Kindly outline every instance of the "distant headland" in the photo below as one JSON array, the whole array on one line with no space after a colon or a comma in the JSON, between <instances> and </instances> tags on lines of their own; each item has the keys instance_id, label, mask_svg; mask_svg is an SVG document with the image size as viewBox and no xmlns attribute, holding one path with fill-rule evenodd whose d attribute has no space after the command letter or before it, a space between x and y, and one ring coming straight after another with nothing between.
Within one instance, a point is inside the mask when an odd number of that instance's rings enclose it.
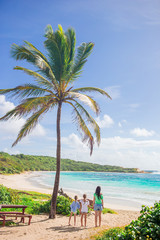
<instances>
[{"instance_id":1,"label":"distant headland","mask_svg":"<svg viewBox=\"0 0 160 240\"><path fill-rule=\"evenodd\" d=\"M11 174L20 173L26 171L55 171L56 169L56 158L48 156L26 155L22 154L12 155L9 154L4 152L0 152L0 173L3 174ZM78 161L67 159L61 159L61 171L82 171L103 172L112 172L133 173L143 173L143 171L141 171L137 168L125 168L117 166L103 165L93 163Z\"/></svg>"}]
</instances>

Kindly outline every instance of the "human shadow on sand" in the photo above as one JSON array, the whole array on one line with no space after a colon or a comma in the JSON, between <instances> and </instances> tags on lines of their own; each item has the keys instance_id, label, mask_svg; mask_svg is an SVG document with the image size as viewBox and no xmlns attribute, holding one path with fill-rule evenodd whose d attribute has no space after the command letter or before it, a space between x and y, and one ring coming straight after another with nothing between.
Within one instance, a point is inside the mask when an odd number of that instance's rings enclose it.
<instances>
[{"instance_id":1,"label":"human shadow on sand","mask_svg":"<svg viewBox=\"0 0 160 240\"><path fill-rule=\"evenodd\" d=\"M59 227L54 227L46 228L46 230L51 230L61 232L77 232L85 229L78 227L63 226L57 226Z\"/></svg>"}]
</instances>

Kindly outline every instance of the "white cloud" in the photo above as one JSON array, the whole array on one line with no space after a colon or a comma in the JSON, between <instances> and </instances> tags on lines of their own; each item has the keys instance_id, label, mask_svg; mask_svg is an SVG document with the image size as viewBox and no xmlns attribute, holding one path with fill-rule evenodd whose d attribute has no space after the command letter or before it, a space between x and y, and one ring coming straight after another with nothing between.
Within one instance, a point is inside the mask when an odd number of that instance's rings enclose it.
<instances>
[{"instance_id":1,"label":"white cloud","mask_svg":"<svg viewBox=\"0 0 160 240\"><path fill-rule=\"evenodd\" d=\"M67 137L62 137L62 144L66 145L71 148L75 147L77 148L82 148L80 149L85 148L86 148L85 144L83 144L81 140L76 134L73 133L71 134Z\"/></svg>"},{"instance_id":2,"label":"white cloud","mask_svg":"<svg viewBox=\"0 0 160 240\"><path fill-rule=\"evenodd\" d=\"M7 102L4 95L0 95L0 115L4 115L5 114L9 111L15 107L14 104L8 101Z\"/></svg>"},{"instance_id":3,"label":"white cloud","mask_svg":"<svg viewBox=\"0 0 160 240\"><path fill-rule=\"evenodd\" d=\"M149 131L143 128L142 129L138 128L134 128L136 129L131 130L131 134L137 136L138 137L142 137L140 136L147 137L152 136L156 133L155 132L151 130L152 131Z\"/></svg>"},{"instance_id":4,"label":"white cloud","mask_svg":"<svg viewBox=\"0 0 160 240\"><path fill-rule=\"evenodd\" d=\"M33 137L41 136L45 136L46 135L46 131L45 130L42 126L43 125L38 124L37 125L33 131L31 132L30 136L35 136Z\"/></svg>"},{"instance_id":5,"label":"white cloud","mask_svg":"<svg viewBox=\"0 0 160 240\"><path fill-rule=\"evenodd\" d=\"M106 114L102 117L104 118L101 120L99 116L96 120L100 128L110 128L114 123L114 122L110 116Z\"/></svg>"},{"instance_id":6,"label":"white cloud","mask_svg":"<svg viewBox=\"0 0 160 240\"><path fill-rule=\"evenodd\" d=\"M137 140L130 138L122 138L117 136L110 138L102 138L101 141L100 148L95 144L92 157L89 156L89 148L85 145L81 143L81 139L74 134L72 134L67 137L66 136L65 140L67 144L66 146L62 144L63 151L62 152L62 157L74 159L80 161L95 162L95 163L121 166L126 167L133 167L143 169L152 169L156 170L156 169L160 170L160 141L156 140Z\"/></svg>"},{"instance_id":7,"label":"white cloud","mask_svg":"<svg viewBox=\"0 0 160 240\"><path fill-rule=\"evenodd\" d=\"M110 95L113 100L116 99L120 98L120 86L110 86L106 88L105 87L105 91Z\"/></svg>"}]
</instances>

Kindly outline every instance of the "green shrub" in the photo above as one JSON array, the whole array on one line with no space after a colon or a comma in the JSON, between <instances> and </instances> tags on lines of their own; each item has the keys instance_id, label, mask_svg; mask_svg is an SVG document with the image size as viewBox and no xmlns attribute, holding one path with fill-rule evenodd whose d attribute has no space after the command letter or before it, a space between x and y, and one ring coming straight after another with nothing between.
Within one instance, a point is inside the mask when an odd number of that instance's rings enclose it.
<instances>
[{"instance_id":1,"label":"green shrub","mask_svg":"<svg viewBox=\"0 0 160 240\"><path fill-rule=\"evenodd\" d=\"M6 187L5 187L2 185L0 185L0 202L1 204L5 204L11 202L11 197L9 192Z\"/></svg>"},{"instance_id":2,"label":"green shrub","mask_svg":"<svg viewBox=\"0 0 160 240\"><path fill-rule=\"evenodd\" d=\"M0 185L0 204L12 204L23 205L27 205L26 212L27 213L32 214L49 213L50 209L51 202L50 198L52 197L47 194L42 194L33 192L29 192L23 191L25 192L20 192L17 190L10 189L5 187L2 185ZM63 196L58 196L57 199L57 205L56 210L58 214L69 215L70 213L70 209L71 201L67 198ZM6 209L6 211L12 211L16 210L17 211L16 209Z\"/></svg>"},{"instance_id":3,"label":"green shrub","mask_svg":"<svg viewBox=\"0 0 160 240\"><path fill-rule=\"evenodd\" d=\"M126 226L124 230L120 228L117 228L111 229L105 232L102 236L98 236L95 240L159 240L160 238L160 202L156 202L153 207L143 206L142 207L141 214L138 218L137 220L133 221L127 226Z\"/></svg>"},{"instance_id":4,"label":"green shrub","mask_svg":"<svg viewBox=\"0 0 160 240\"><path fill-rule=\"evenodd\" d=\"M67 198L63 196L58 196L57 199L57 203L56 212L63 215L69 215L70 213L70 209L71 201Z\"/></svg>"},{"instance_id":5,"label":"green shrub","mask_svg":"<svg viewBox=\"0 0 160 240\"><path fill-rule=\"evenodd\" d=\"M141 214L138 219L138 220L130 222L132 223L126 227L124 233L120 239L127 240L125 239L130 240L134 239L139 240L139 239L152 240L150 239L156 240L160 239L160 202L156 202L153 207L143 206L142 207Z\"/></svg>"},{"instance_id":6,"label":"green shrub","mask_svg":"<svg viewBox=\"0 0 160 240\"><path fill-rule=\"evenodd\" d=\"M104 235L96 237L96 240L119 240L119 238L121 234L121 232L122 234L124 230L121 228L112 228L114 229L110 229L106 231L104 231L106 232L102 234Z\"/></svg>"}]
</instances>

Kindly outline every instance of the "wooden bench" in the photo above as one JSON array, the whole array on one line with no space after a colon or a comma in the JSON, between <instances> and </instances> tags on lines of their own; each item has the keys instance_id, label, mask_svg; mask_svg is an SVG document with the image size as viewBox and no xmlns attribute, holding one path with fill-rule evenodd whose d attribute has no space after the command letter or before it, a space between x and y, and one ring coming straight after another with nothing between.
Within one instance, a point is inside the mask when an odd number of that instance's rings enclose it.
<instances>
[{"instance_id":1,"label":"wooden bench","mask_svg":"<svg viewBox=\"0 0 160 240\"><path fill-rule=\"evenodd\" d=\"M11 212L4 211L0 211L0 219L1 217L3 222L2 226L5 226L6 218L9 217L15 217L17 220L17 217L21 217L21 222L25 223L24 222L24 218L27 217L29 218L28 225L30 225L32 217L33 216L29 214L25 214L24 212L27 207L28 206L20 205L0 205L1 210L3 208L22 208L22 212L11 211Z\"/></svg>"},{"instance_id":2,"label":"wooden bench","mask_svg":"<svg viewBox=\"0 0 160 240\"><path fill-rule=\"evenodd\" d=\"M25 214L16 212L0 212L0 216L3 220L3 222L2 226L5 226L6 218L7 217L16 217L16 220L18 216L19 217L21 218L21 222L25 223L24 222L24 218L27 217L29 218L28 225L30 225L32 217L33 216L29 214Z\"/></svg>"}]
</instances>

